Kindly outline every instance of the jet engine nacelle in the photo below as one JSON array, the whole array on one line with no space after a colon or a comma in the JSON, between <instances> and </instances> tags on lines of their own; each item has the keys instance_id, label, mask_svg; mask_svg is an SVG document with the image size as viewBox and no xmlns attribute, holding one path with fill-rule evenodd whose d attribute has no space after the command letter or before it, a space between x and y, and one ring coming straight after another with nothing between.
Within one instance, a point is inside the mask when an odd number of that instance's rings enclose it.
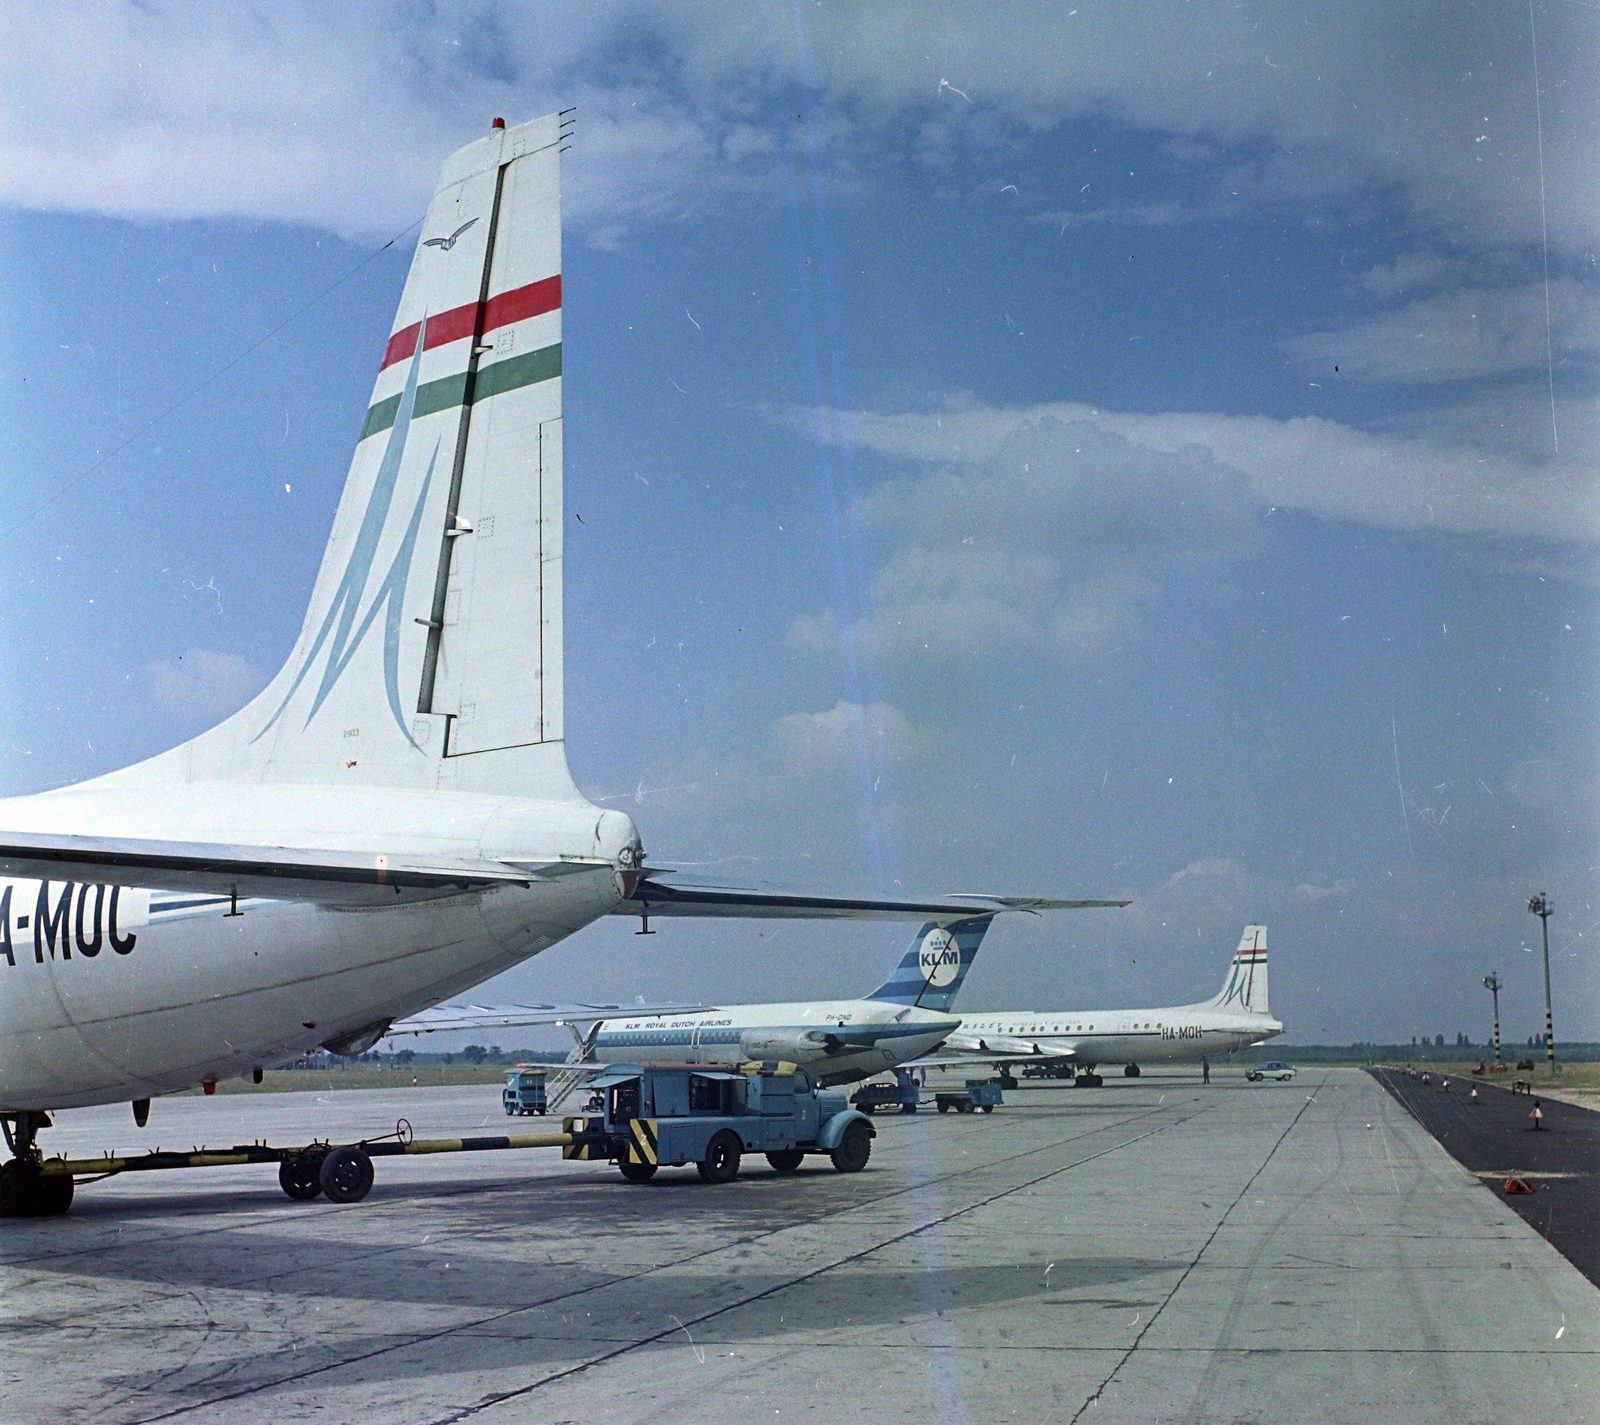
<instances>
[{"instance_id":1,"label":"jet engine nacelle","mask_svg":"<svg viewBox=\"0 0 1600 1425\"><path fill-rule=\"evenodd\" d=\"M825 1061L845 1053L858 1052L871 1046L865 1043L849 1042L841 1035L818 1029L808 1030L753 1028L740 1035L740 1052L750 1059L787 1061L803 1065Z\"/></svg>"}]
</instances>

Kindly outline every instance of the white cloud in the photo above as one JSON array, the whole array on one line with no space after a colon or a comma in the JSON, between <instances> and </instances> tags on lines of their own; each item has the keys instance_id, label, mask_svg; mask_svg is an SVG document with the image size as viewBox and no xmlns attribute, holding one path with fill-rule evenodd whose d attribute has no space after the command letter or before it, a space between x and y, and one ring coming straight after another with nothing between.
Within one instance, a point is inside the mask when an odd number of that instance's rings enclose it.
<instances>
[{"instance_id":1,"label":"white cloud","mask_svg":"<svg viewBox=\"0 0 1600 1425\"><path fill-rule=\"evenodd\" d=\"M1434 287L1463 277L1466 267L1460 260L1424 250L1401 255L1391 263L1374 266L1355 278L1355 287L1382 300L1390 300L1418 287Z\"/></svg>"},{"instance_id":2,"label":"white cloud","mask_svg":"<svg viewBox=\"0 0 1600 1425\"><path fill-rule=\"evenodd\" d=\"M1568 541L1592 546L1600 542L1600 485L1592 462L1580 455L1545 460L1510 448L1466 445L1437 434L1373 434L1315 416L1286 419L1194 413L1125 414L1068 401L1027 407L989 407L971 404L947 410L890 413L802 410L787 416L818 439L929 463L976 464L992 458L1013 431L1044 418L1088 423L1142 451L1174 454L1190 446L1247 477L1249 497L1259 506L1285 508L1386 529Z\"/></svg>"},{"instance_id":3,"label":"white cloud","mask_svg":"<svg viewBox=\"0 0 1600 1425\"><path fill-rule=\"evenodd\" d=\"M1540 154L1521 59L1524 36L1426 9L1400 16L1379 0L1327 12L1310 25L1297 4L1231 9L1160 2L1139 7L990 6L959 0L821 6L776 22L767 8L684 3L515 8L464 0L346 7L296 3L219 9L193 0L15 7L8 12L0 144L0 198L25 207L162 217L231 216L311 222L345 232L393 232L420 212L443 151L480 134L494 113L516 120L577 103L580 121L567 198L573 218L602 235L637 219L699 208L770 168L774 152L799 144L813 175L848 180L879 162L949 163L962 154L994 154L1073 118L1109 120L1168 137L1164 158L1187 178L1199 212L1391 191L1430 229L1477 243L1536 240L1540 230ZM1591 238L1600 148L1589 133L1597 73L1594 30L1577 8L1543 13L1544 186L1553 241L1578 249Z\"/></svg>"},{"instance_id":4,"label":"white cloud","mask_svg":"<svg viewBox=\"0 0 1600 1425\"><path fill-rule=\"evenodd\" d=\"M786 769L795 776L828 775L852 768L875 766L908 758L928 749L934 741L930 733L913 725L898 709L882 701L864 705L840 699L832 709L819 712L794 712L780 718L775 726Z\"/></svg>"},{"instance_id":5,"label":"white cloud","mask_svg":"<svg viewBox=\"0 0 1600 1425\"><path fill-rule=\"evenodd\" d=\"M845 640L881 653L974 655L1023 648L1081 657L1101 653L1132 633L1157 589L1153 574L1206 563L1244 545L1252 530L1245 479L1194 446L1170 453L1141 449L1089 422L1066 423L1049 417L1020 424L988 459L912 481L892 481L859 501L856 517L895 546L871 584L871 611L846 630L826 616L799 619L792 628L796 643L816 650Z\"/></svg>"},{"instance_id":6,"label":"white cloud","mask_svg":"<svg viewBox=\"0 0 1600 1425\"><path fill-rule=\"evenodd\" d=\"M1555 361L1600 354L1600 294L1569 279L1549 284L1550 348L1546 340L1546 292L1542 282L1497 290L1463 289L1413 300L1397 310L1376 315L1337 331L1298 336L1281 343L1290 356L1306 370L1331 375L1335 365L1344 377L1397 381L1439 382L1545 369L1552 353Z\"/></svg>"},{"instance_id":7,"label":"white cloud","mask_svg":"<svg viewBox=\"0 0 1600 1425\"><path fill-rule=\"evenodd\" d=\"M265 685L267 676L245 659L233 654L192 647L174 660L163 660L149 665L149 694L153 702L175 711L215 719L230 715L241 707Z\"/></svg>"}]
</instances>

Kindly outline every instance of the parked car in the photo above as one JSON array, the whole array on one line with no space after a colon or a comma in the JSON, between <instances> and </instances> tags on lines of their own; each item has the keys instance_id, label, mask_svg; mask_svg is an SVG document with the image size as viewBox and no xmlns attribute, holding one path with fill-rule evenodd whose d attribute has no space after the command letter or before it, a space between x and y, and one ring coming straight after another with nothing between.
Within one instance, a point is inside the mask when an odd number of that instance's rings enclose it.
<instances>
[{"instance_id":1,"label":"parked car","mask_svg":"<svg viewBox=\"0 0 1600 1425\"><path fill-rule=\"evenodd\" d=\"M1248 1081L1259 1082L1266 1078L1275 1078L1281 1082L1286 1082L1293 1079L1297 1071L1294 1067L1286 1063L1271 1061L1247 1068L1246 1077Z\"/></svg>"}]
</instances>

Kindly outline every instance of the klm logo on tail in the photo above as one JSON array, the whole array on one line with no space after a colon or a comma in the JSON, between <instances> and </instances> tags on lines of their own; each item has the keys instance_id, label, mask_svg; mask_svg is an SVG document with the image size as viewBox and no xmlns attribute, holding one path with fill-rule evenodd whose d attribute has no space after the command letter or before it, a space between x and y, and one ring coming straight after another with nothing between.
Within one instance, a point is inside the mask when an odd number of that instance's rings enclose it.
<instances>
[{"instance_id":1,"label":"klm logo on tail","mask_svg":"<svg viewBox=\"0 0 1600 1425\"><path fill-rule=\"evenodd\" d=\"M412 747L418 747L407 726L400 702L398 678L402 610L414 548L440 448L437 440L399 547L362 617L361 604L391 508L414 409L419 365L424 343L419 335L396 419L341 581L336 589L319 632L277 710L252 741L258 740L275 724L306 679L326 643L329 650L321 680L303 725L310 725L381 612L384 616L384 678L388 705L398 727Z\"/></svg>"},{"instance_id":2,"label":"klm logo on tail","mask_svg":"<svg viewBox=\"0 0 1600 1425\"><path fill-rule=\"evenodd\" d=\"M918 952L918 967L929 986L942 988L954 981L961 968L961 949L948 930L937 928L923 936Z\"/></svg>"},{"instance_id":3,"label":"klm logo on tail","mask_svg":"<svg viewBox=\"0 0 1600 1425\"><path fill-rule=\"evenodd\" d=\"M991 912L942 925L932 921L921 928L889 980L866 998L944 1011L951 1007L994 916Z\"/></svg>"}]
</instances>

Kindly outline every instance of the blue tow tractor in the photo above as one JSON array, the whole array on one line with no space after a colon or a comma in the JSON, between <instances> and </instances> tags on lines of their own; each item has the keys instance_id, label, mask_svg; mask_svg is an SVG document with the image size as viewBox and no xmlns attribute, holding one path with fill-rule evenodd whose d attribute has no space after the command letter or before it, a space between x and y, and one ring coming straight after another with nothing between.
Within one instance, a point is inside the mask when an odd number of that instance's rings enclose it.
<instances>
[{"instance_id":1,"label":"blue tow tractor","mask_svg":"<svg viewBox=\"0 0 1600 1425\"><path fill-rule=\"evenodd\" d=\"M790 1063L767 1061L728 1069L615 1065L594 1082L585 1117L566 1120L573 1141L562 1151L565 1158L614 1161L625 1178L638 1184L650 1180L661 1166L696 1166L702 1180L727 1183L738 1174L743 1155L759 1151L779 1174L796 1171L807 1155L826 1155L838 1172L858 1172L867 1165L875 1132L866 1116L848 1106L844 1093L816 1089L805 1071Z\"/></svg>"},{"instance_id":2,"label":"blue tow tractor","mask_svg":"<svg viewBox=\"0 0 1600 1425\"><path fill-rule=\"evenodd\" d=\"M944 1113L954 1110L960 1113L970 1113L977 1111L992 1113L995 1107L1003 1104L1001 1085L994 1080L968 1080L964 1090L956 1092L936 1092L936 1105L939 1112Z\"/></svg>"},{"instance_id":3,"label":"blue tow tractor","mask_svg":"<svg viewBox=\"0 0 1600 1425\"><path fill-rule=\"evenodd\" d=\"M547 1111L545 1069L519 1064L515 1069L507 1072L502 1097L504 1111L509 1116L544 1115Z\"/></svg>"}]
</instances>

